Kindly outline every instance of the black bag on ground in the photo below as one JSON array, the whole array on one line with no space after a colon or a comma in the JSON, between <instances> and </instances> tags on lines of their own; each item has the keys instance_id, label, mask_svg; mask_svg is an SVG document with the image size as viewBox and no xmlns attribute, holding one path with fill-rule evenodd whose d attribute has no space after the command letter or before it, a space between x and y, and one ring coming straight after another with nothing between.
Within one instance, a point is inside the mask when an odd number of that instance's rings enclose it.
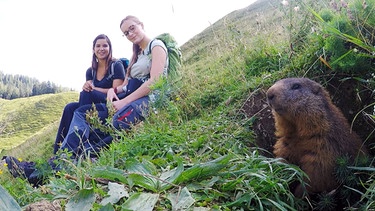
<instances>
[{"instance_id":1,"label":"black bag on ground","mask_svg":"<svg viewBox=\"0 0 375 211\"><path fill-rule=\"evenodd\" d=\"M44 184L46 181L46 175L42 175L44 174L36 168L36 163L34 162L20 161L16 158L11 156L4 156L2 159L4 160L7 166L9 171L13 177L17 178L18 177L27 179L29 183L33 185L33 187L37 187ZM50 159L49 158L48 163L45 163L43 169L48 170L46 169L50 169L56 172L60 170L62 168L53 161L57 159L57 157L54 157Z\"/></svg>"},{"instance_id":2,"label":"black bag on ground","mask_svg":"<svg viewBox=\"0 0 375 211\"><path fill-rule=\"evenodd\" d=\"M34 188L42 184L42 179L38 177L37 171L35 167L35 163L33 162L20 161L14 157L8 156L4 156L3 159L6 163L9 171L12 175L12 176L16 178L16 177L27 178L29 182L29 183L33 184Z\"/></svg>"}]
</instances>

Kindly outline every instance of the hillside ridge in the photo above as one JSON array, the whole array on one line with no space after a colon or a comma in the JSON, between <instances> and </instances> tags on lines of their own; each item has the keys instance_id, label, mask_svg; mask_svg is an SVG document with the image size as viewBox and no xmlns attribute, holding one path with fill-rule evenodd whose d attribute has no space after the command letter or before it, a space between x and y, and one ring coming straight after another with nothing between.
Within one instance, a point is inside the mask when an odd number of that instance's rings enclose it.
<instances>
[{"instance_id":1,"label":"hillside ridge","mask_svg":"<svg viewBox=\"0 0 375 211\"><path fill-rule=\"evenodd\" d=\"M69 102L78 101L78 92L64 92L62 93L41 95L24 98L19 98L11 100L4 100L0 101L0 150L13 148L26 141L35 135L40 133L50 125L60 120L63 108Z\"/></svg>"}]
</instances>

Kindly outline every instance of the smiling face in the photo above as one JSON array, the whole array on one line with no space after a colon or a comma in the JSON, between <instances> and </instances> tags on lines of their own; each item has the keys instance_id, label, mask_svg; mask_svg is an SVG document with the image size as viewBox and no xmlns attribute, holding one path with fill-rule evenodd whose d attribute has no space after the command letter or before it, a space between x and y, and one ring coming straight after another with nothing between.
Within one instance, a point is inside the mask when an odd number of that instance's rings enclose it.
<instances>
[{"instance_id":1,"label":"smiling face","mask_svg":"<svg viewBox=\"0 0 375 211\"><path fill-rule=\"evenodd\" d=\"M98 39L95 44L93 49L93 53L94 53L98 60L106 60L108 58L110 51L110 46L106 39Z\"/></svg>"},{"instance_id":2,"label":"smiling face","mask_svg":"<svg viewBox=\"0 0 375 211\"><path fill-rule=\"evenodd\" d=\"M143 39L145 35L144 32L143 28L143 24L137 20L130 18L125 20L124 20L121 25L120 28L126 38L131 42L135 44L139 44Z\"/></svg>"}]
</instances>

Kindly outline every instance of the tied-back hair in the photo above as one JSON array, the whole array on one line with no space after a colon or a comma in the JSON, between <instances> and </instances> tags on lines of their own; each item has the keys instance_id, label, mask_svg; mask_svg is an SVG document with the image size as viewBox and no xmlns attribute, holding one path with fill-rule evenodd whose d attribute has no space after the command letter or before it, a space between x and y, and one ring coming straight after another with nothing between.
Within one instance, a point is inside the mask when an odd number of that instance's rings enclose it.
<instances>
[{"instance_id":1,"label":"tied-back hair","mask_svg":"<svg viewBox=\"0 0 375 211\"><path fill-rule=\"evenodd\" d=\"M110 66L113 59L112 56L112 45L110 39L104 34L100 34L94 39L93 44L93 50L94 50L97 40L101 39L105 39L107 42L109 46L109 52L108 56L106 60L106 64L107 64L106 70L108 70ZM98 61L96 57L95 52L94 52L92 56L92 63L91 68L96 71L98 68Z\"/></svg>"},{"instance_id":2,"label":"tied-back hair","mask_svg":"<svg viewBox=\"0 0 375 211\"><path fill-rule=\"evenodd\" d=\"M134 44L133 42L133 54L131 58L131 60L128 66L127 71L128 73L128 70L130 74L130 71L134 63L136 63L138 59L138 55L140 54L141 50L140 46L138 44ZM120 28L125 21L130 20L134 21L137 24L143 24L137 17L130 15L128 15L122 20L120 24Z\"/></svg>"}]
</instances>

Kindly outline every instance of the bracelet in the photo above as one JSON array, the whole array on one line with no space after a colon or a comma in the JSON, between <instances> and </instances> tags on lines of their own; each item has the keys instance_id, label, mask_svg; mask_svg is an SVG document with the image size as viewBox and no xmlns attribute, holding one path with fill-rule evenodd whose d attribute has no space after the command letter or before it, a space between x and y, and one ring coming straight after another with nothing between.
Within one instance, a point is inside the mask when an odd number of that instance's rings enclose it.
<instances>
[{"instance_id":1,"label":"bracelet","mask_svg":"<svg viewBox=\"0 0 375 211\"><path fill-rule=\"evenodd\" d=\"M114 88L114 93L117 94L118 92L117 87Z\"/></svg>"}]
</instances>

